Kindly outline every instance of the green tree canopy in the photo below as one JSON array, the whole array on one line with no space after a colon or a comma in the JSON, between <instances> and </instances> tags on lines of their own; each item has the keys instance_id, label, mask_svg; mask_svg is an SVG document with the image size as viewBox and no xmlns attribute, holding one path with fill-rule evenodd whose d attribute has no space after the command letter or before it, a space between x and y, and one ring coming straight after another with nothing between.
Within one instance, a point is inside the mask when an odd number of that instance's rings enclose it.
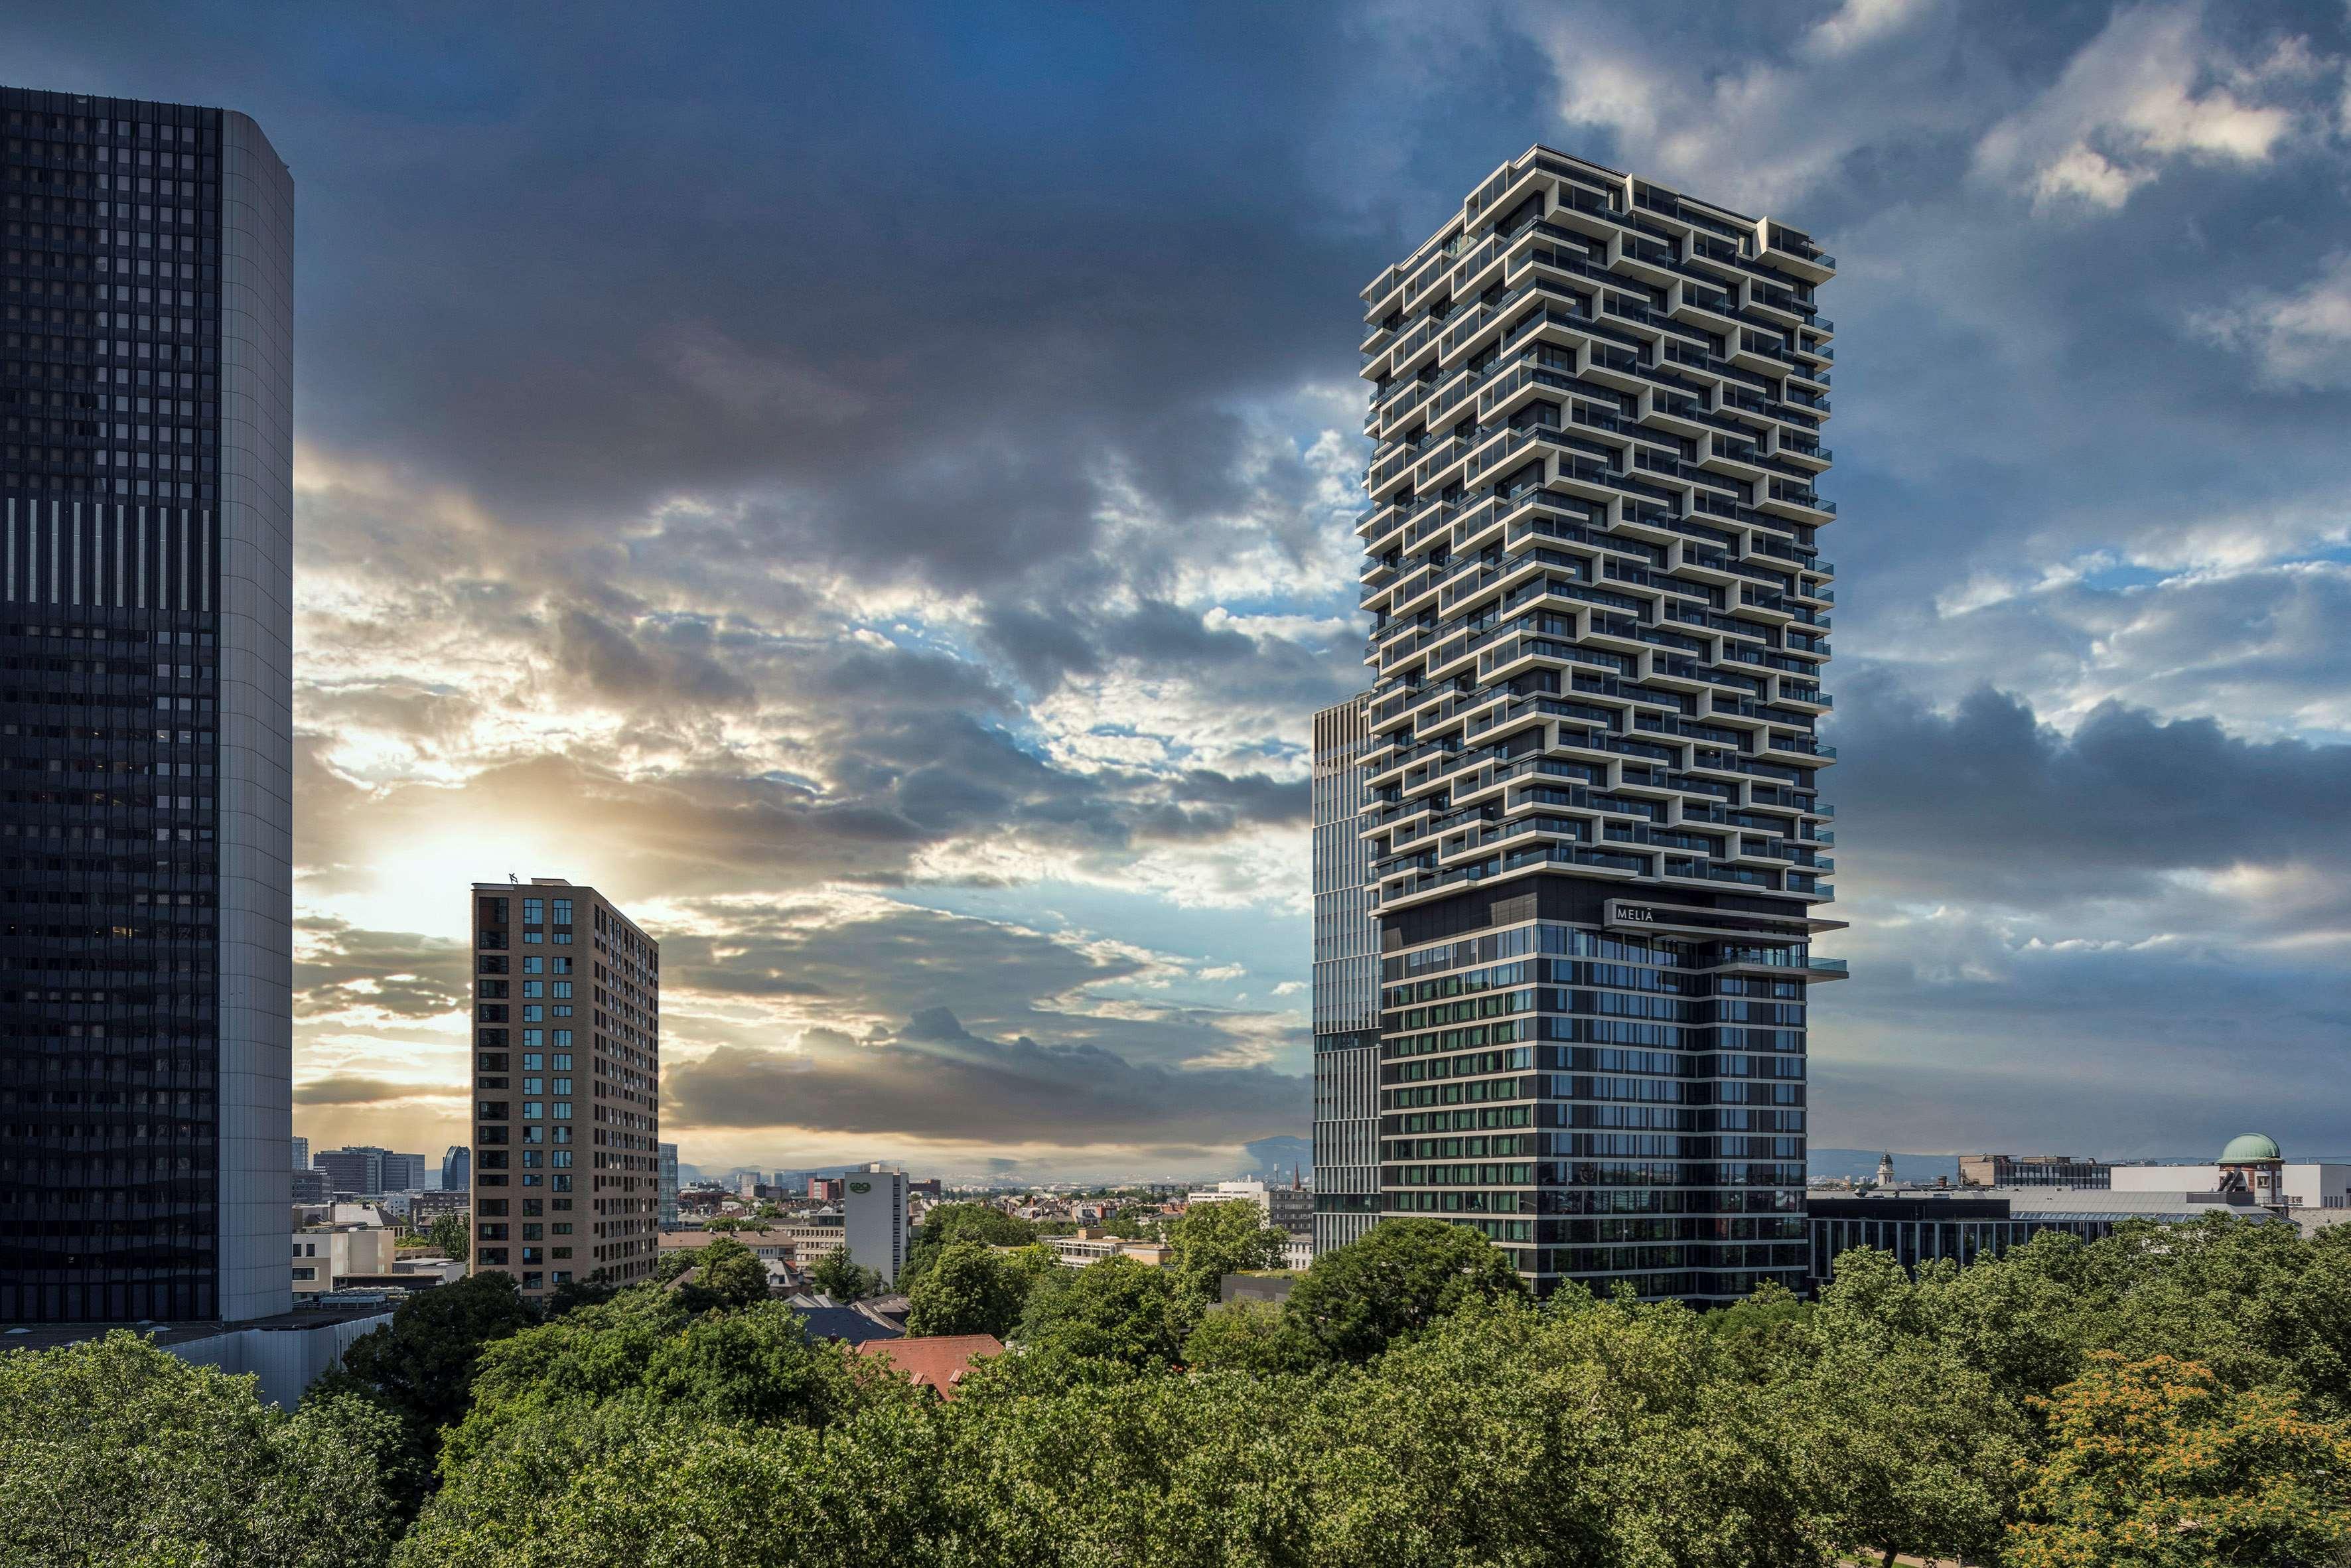
<instances>
[{"instance_id":1,"label":"green tree canopy","mask_svg":"<svg viewBox=\"0 0 2351 1568\"><path fill-rule=\"evenodd\" d=\"M1360 1363L1472 1302L1523 1294L1525 1285L1500 1250L1468 1228L1436 1219L1405 1218L1383 1220L1356 1241L1322 1254L1298 1281L1287 1306L1299 1325L1337 1357Z\"/></svg>"},{"instance_id":2,"label":"green tree canopy","mask_svg":"<svg viewBox=\"0 0 2351 1568\"><path fill-rule=\"evenodd\" d=\"M1040 1280L1030 1295L1017 1334L1024 1343L1081 1357L1103 1359L1143 1370L1165 1369L1174 1360L1179 1349L1170 1315L1176 1291L1166 1272L1124 1257L1110 1257L1074 1270L1058 1270Z\"/></svg>"},{"instance_id":3,"label":"green tree canopy","mask_svg":"<svg viewBox=\"0 0 2351 1568\"><path fill-rule=\"evenodd\" d=\"M469 1260L471 1240L469 1216L462 1213L444 1213L434 1218L425 1235L427 1243L453 1260L463 1261Z\"/></svg>"},{"instance_id":4,"label":"green tree canopy","mask_svg":"<svg viewBox=\"0 0 2351 1568\"><path fill-rule=\"evenodd\" d=\"M986 1333L1002 1338L1010 1335L1025 1307L1031 1276L980 1241L956 1241L941 1249L933 1266L915 1281L909 1292L908 1333L920 1335Z\"/></svg>"},{"instance_id":5,"label":"green tree canopy","mask_svg":"<svg viewBox=\"0 0 2351 1568\"><path fill-rule=\"evenodd\" d=\"M354 1340L345 1350L339 1364L312 1386L303 1405L352 1396L368 1399L390 1413L401 1425L397 1454L388 1457L388 1480L403 1512L412 1514L428 1487L443 1429L462 1421L471 1404L473 1380L484 1347L529 1327L534 1319L511 1274L490 1272L473 1275L412 1297L398 1307L391 1322Z\"/></svg>"},{"instance_id":6,"label":"green tree canopy","mask_svg":"<svg viewBox=\"0 0 2351 1568\"><path fill-rule=\"evenodd\" d=\"M906 1264L897 1283L910 1294L946 1248L960 1241L998 1247L1024 1247L1037 1240L1040 1228L1032 1222L1007 1214L985 1203L956 1202L930 1206L910 1240Z\"/></svg>"},{"instance_id":7,"label":"green tree canopy","mask_svg":"<svg viewBox=\"0 0 2351 1568\"><path fill-rule=\"evenodd\" d=\"M1238 1300L1209 1309L1182 1344L1182 1360L1195 1371L1231 1371L1262 1375L1305 1372L1327 1363L1329 1352L1279 1303Z\"/></svg>"},{"instance_id":8,"label":"green tree canopy","mask_svg":"<svg viewBox=\"0 0 2351 1568\"><path fill-rule=\"evenodd\" d=\"M402 1441L396 1418L370 1402L346 1397L310 1402L294 1416L259 1403L253 1381L184 1362L119 1329L102 1339L52 1351L0 1353L0 1552L11 1563L256 1568L360 1568L381 1562L395 1531L394 1504L381 1479L381 1463Z\"/></svg>"},{"instance_id":9,"label":"green tree canopy","mask_svg":"<svg viewBox=\"0 0 2351 1568\"><path fill-rule=\"evenodd\" d=\"M852 1302L876 1293L882 1289L883 1281L878 1270L857 1265L844 1247L819 1260L809 1271L809 1281L814 1287L843 1303Z\"/></svg>"},{"instance_id":10,"label":"green tree canopy","mask_svg":"<svg viewBox=\"0 0 2351 1568\"><path fill-rule=\"evenodd\" d=\"M2090 1354L2083 1375L2036 1406L2047 1418L2051 1448L2022 1494L2023 1517L2010 1531L2008 1562L2017 1568L2169 1568L2172 1564L2283 1568L2342 1563L2351 1552L2351 1425L2306 1415L2294 1394L2271 1387L2230 1394L2208 1368L2160 1355L2135 1363L2110 1350Z\"/></svg>"},{"instance_id":11,"label":"green tree canopy","mask_svg":"<svg viewBox=\"0 0 2351 1568\"><path fill-rule=\"evenodd\" d=\"M750 1247L724 1236L694 1252L695 1279L680 1290L681 1300L689 1310L701 1311L745 1307L767 1301L771 1291L766 1264Z\"/></svg>"}]
</instances>

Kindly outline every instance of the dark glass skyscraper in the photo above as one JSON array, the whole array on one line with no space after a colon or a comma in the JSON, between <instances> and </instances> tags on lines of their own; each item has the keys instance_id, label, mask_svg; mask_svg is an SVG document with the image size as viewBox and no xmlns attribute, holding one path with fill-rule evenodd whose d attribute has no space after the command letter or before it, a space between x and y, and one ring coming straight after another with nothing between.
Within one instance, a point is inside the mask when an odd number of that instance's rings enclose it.
<instances>
[{"instance_id":1,"label":"dark glass skyscraper","mask_svg":"<svg viewBox=\"0 0 2351 1568\"><path fill-rule=\"evenodd\" d=\"M292 182L253 120L224 110L5 89L0 212L0 1321L245 1320L289 1307L291 361Z\"/></svg>"},{"instance_id":2,"label":"dark glass skyscraper","mask_svg":"<svg viewBox=\"0 0 2351 1568\"><path fill-rule=\"evenodd\" d=\"M1815 295L1835 267L1802 233L1537 147L1497 171L1439 230L1367 287L1363 374L1373 382L1363 605L1373 614L1363 825L1381 942L1378 1113L1381 1213L1450 1218L1487 1234L1541 1288L1570 1279L1650 1296L1721 1301L1770 1281L1802 1289L1807 988L1843 970L1810 953L1830 865L1818 774L1834 755L1817 737L1833 571L1815 541L1835 507L1816 495L1832 352Z\"/></svg>"}]
</instances>

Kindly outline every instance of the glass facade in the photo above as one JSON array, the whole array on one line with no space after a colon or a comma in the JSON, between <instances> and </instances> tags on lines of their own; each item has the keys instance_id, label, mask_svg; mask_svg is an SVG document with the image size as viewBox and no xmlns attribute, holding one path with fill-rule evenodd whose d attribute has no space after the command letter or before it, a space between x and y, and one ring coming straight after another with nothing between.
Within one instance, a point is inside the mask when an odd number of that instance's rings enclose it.
<instances>
[{"instance_id":1,"label":"glass facade","mask_svg":"<svg viewBox=\"0 0 2351 1568\"><path fill-rule=\"evenodd\" d=\"M225 889L224 875L282 886L285 852L272 833L226 828L223 812L243 785L286 789L225 727L224 679L262 628L223 583L229 555L250 545L245 520L223 515L224 399L252 398L250 365L224 365L224 268L243 248L223 235L225 139L266 146L248 121L215 110L0 89L5 162L0 191L0 1320L197 1319L252 1315L286 1294L285 1218L292 1163L282 1087L291 1051L274 1028L224 1007L224 996L286 946L285 921L246 923L250 888ZM267 1213L266 1265L255 1264L253 1227Z\"/></svg>"},{"instance_id":2,"label":"glass facade","mask_svg":"<svg viewBox=\"0 0 2351 1568\"><path fill-rule=\"evenodd\" d=\"M1368 737L1362 695L1317 713L1313 720L1311 766L1313 933L1312 977L1313 1071L1314 1249L1319 1252L1356 1239L1374 1222L1378 1210L1377 1104L1378 928L1370 913L1367 847L1358 828L1364 800L1363 757Z\"/></svg>"},{"instance_id":3,"label":"glass facade","mask_svg":"<svg viewBox=\"0 0 2351 1568\"><path fill-rule=\"evenodd\" d=\"M1816 547L1835 507L1817 495L1833 329L1814 302L1834 263L1802 235L1539 147L1496 172L1443 229L1366 288L1363 375L1373 383L1362 604L1373 615L1362 768L1366 883L1381 941L1377 1127L1380 1211L1448 1218L1495 1239L1541 1289L1569 1279L1656 1298L1726 1299L1769 1280L1802 1289L1807 988L1843 970L1810 954L1832 867L1817 774L1835 755L1818 739L1833 570Z\"/></svg>"}]
</instances>

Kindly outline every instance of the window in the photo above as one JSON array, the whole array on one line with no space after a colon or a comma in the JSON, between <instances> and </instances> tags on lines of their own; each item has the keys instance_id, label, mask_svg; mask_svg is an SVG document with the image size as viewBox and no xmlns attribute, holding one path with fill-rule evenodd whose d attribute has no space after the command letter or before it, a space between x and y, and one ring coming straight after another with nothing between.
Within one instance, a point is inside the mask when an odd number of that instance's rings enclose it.
<instances>
[{"instance_id":1,"label":"window","mask_svg":"<svg viewBox=\"0 0 2351 1568\"><path fill-rule=\"evenodd\" d=\"M315 1281L318 1277L316 1266L295 1266L292 1270L292 1279L298 1282Z\"/></svg>"},{"instance_id":2,"label":"window","mask_svg":"<svg viewBox=\"0 0 2351 1568\"><path fill-rule=\"evenodd\" d=\"M572 1092L571 1082L569 1078L559 1077L555 1079L552 1092L558 1095L569 1095ZM536 1092L528 1089L527 1092Z\"/></svg>"},{"instance_id":3,"label":"window","mask_svg":"<svg viewBox=\"0 0 2351 1568\"><path fill-rule=\"evenodd\" d=\"M557 899L553 901L554 908L553 924L559 925L569 925L572 924L572 901L569 899Z\"/></svg>"},{"instance_id":4,"label":"window","mask_svg":"<svg viewBox=\"0 0 2351 1568\"><path fill-rule=\"evenodd\" d=\"M522 1042L523 1046L535 1048L542 1046L544 1042L542 1038L544 1031L538 1029L525 1029L521 1030L523 1038Z\"/></svg>"},{"instance_id":5,"label":"window","mask_svg":"<svg viewBox=\"0 0 2351 1568\"><path fill-rule=\"evenodd\" d=\"M553 1115L556 1120L569 1120L572 1113L572 1103L568 1101L558 1101L553 1103Z\"/></svg>"},{"instance_id":6,"label":"window","mask_svg":"<svg viewBox=\"0 0 2351 1568\"><path fill-rule=\"evenodd\" d=\"M552 960L552 972L558 974L573 974L573 959L568 956L555 956Z\"/></svg>"},{"instance_id":7,"label":"window","mask_svg":"<svg viewBox=\"0 0 2351 1568\"><path fill-rule=\"evenodd\" d=\"M539 1053L527 1052L522 1055L522 1071L526 1072L535 1072L542 1070L543 1056Z\"/></svg>"},{"instance_id":8,"label":"window","mask_svg":"<svg viewBox=\"0 0 2351 1568\"><path fill-rule=\"evenodd\" d=\"M522 1019L524 1022L536 1022L544 1020L544 1006L537 1004L528 1004L522 1008Z\"/></svg>"},{"instance_id":9,"label":"window","mask_svg":"<svg viewBox=\"0 0 2351 1568\"><path fill-rule=\"evenodd\" d=\"M522 1109L522 1118L528 1122L543 1119L544 1110L543 1103L536 1101L525 1101Z\"/></svg>"},{"instance_id":10,"label":"window","mask_svg":"<svg viewBox=\"0 0 2351 1568\"><path fill-rule=\"evenodd\" d=\"M526 956L521 959L523 974L536 974L541 973L546 959L538 956ZM559 964L565 962L559 959Z\"/></svg>"},{"instance_id":11,"label":"window","mask_svg":"<svg viewBox=\"0 0 2351 1568\"><path fill-rule=\"evenodd\" d=\"M557 998L569 998L572 995L572 983L569 981L556 981L551 983L549 994ZM539 994L536 988L537 982L528 983L524 993L526 997L533 997Z\"/></svg>"},{"instance_id":12,"label":"window","mask_svg":"<svg viewBox=\"0 0 2351 1568\"><path fill-rule=\"evenodd\" d=\"M545 993L545 981L527 980L522 983L521 996L526 999L541 998ZM505 988L502 984L495 993L485 989L484 995L506 996Z\"/></svg>"},{"instance_id":13,"label":"window","mask_svg":"<svg viewBox=\"0 0 2351 1568\"><path fill-rule=\"evenodd\" d=\"M543 1080L536 1077L526 1077L523 1082L522 1092L530 1096L543 1093Z\"/></svg>"},{"instance_id":14,"label":"window","mask_svg":"<svg viewBox=\"0 0 2351 1568\"><path fill-rule=\"evenodd\" d=\"M523 900L523 924L528 925L543 925L544 900L535 897L528 897Z\"/></svg>"},{"instance_id":15,"label":"window","mask_svg":"<svg viewBox=\"0 0 2351 1568\"><path fill-rule=\"evenodd\" d=\"M572 1031L568 1029L558 1029L553 1030L553 1044L559 1048L569 1047L572 1043Z\"/></svg>"},{"instance_id":16,"label":"window","mask_svg":"<svg viewBox=\"0 0 2351 1568\"><path fill-rule=\"evenodd\" d=\"M556 1052L552 1058L552 1069L559 1072L571 1071L573 1060L569 1052Z\"/></svg>"}]
</instances>

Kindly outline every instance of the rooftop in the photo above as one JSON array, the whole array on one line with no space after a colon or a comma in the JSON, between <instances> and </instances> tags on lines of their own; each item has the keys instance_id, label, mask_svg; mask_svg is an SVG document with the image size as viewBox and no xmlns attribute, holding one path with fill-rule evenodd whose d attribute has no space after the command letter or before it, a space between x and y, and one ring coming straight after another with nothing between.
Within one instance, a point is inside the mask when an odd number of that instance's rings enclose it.
<instances>
[{"instance_id":1,"label":"rooftop","mask_svg":"<svg viewBox=\"0 0 2351 1568\"><path fill-rule=\"evenodd\" d=\"M854 1348L862 1355L886 1357L890 1364L919 1386L931 1388L948 1399L977 1361L1003 1353L1005 1345L990 1334L909 1337L861 1343Z\"/></svg>"}]
</instances>

